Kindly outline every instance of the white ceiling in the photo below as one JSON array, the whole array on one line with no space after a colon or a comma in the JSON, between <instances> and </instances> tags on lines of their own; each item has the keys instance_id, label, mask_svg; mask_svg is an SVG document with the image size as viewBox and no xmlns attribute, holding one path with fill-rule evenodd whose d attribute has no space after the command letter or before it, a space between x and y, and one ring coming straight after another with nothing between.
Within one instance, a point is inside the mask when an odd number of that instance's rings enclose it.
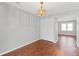
<instances>
[{"instance_id":1,"label":"white ceiling","mask_svg":"<svg viewBox=\"0 0 79 59\"><path fill-rule=\"evenodd\" d=\"M47 12L47 15L51 15L55 16L58 15L56 16L64 15L77 14L79 13L79 2L45 2L44 5L45 3L45 8ZM14 2L5 2L7 3L14 6L18 7L25 10L26 11L27 11L33 14L37 15L37 12L40 7L40 3L38 2L16 2L18 3Z\"/></svg>"}]
</instances>

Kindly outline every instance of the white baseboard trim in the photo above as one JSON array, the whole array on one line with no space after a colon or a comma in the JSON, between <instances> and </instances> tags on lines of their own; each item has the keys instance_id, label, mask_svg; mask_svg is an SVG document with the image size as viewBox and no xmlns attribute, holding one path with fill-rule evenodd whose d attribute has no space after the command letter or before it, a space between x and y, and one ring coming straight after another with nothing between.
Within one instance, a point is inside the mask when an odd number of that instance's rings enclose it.
<instances>
[{"instance_id":1,"label":"white baseboard trim","mask_svg":"<svg viewBox=\"0 0 79 59\"><path fill-rule=\"evenodd\" d=\"M56 41L52 41L55 43L57 43L58 39L54 40Z\"/></svg>"},{"instance_id":2,"label":"white baseboard trim","mask_svg":"<svg viewBox=\"0 0 79 59\"><path fill-rule=\"evenodd\" d=\"M25 43L18 47L12 49L4 52L2 53L0 53L0 57L1 56L8 53L20 48L27 45L32 43L36 41L37 41L39 40L35 40L33 41L32 41L26 44L27 43Z\"/></svg>"}]
</instances>

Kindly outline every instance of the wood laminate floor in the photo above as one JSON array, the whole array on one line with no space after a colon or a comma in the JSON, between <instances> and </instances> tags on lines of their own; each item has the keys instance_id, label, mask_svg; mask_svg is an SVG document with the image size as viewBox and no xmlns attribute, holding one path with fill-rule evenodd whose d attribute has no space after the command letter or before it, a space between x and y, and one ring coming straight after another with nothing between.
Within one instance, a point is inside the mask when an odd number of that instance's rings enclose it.
<instances>
[{"instance_id":1,"label":"wood laminate floor","mask_svg":"<svg viewBox=\"0 0 79 59\"><path fill-rule=\"evenodd\" d=\"M39 40L35 42L30 44L18 49L4 55L2 56L79 56L79 49L76 44L76 38L75 37L67 36L59 36L58 39L57 43L55 43L45 40Z\"/></svg>"},{"instance_id":2,"label":"wood laminate floor","mask_svg":"<svg viewBox=\"0 0 79 59\"><path fill-rule=\"evenodd\" d=\"M2 56L62 56L63 54L63 52L62 52L56 48L56 44L52 42L45 40L39 40L35 42L25 46L21 48L11 52L4 55Z\"/></svg>"},{"instance_id":3,"label":"wood laminate floor","mask_svg":"<svg viewBox=\"0 0 79 59\"><path fill-rule=\"evenodd\" d=\"M57 48L63 52L64 52L64 55L67 56L79 56L79 48L77 46L76 41L76 37L72 36L64 36L62 35L58 37L58 42L55 44L57 44Z\"/></svg>"}]
</instances>

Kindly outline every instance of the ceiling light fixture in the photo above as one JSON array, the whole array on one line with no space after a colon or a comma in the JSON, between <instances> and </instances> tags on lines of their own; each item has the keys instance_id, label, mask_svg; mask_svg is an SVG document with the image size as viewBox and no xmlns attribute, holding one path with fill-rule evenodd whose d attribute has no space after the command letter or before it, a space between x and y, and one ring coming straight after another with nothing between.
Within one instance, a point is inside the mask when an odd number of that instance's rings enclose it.
<instances>
[{"instance_id":1,"label":"ceiling light fixture","mask_svg":"<svg viewBox=\"0 0 79 59\"><path fill-rule=\"evenodd\" d=\"M44 8L44 2L40 2L41 7L40 8L38 11L38 16L46 16L46 10Z\"/></svg>"}]
</instances>

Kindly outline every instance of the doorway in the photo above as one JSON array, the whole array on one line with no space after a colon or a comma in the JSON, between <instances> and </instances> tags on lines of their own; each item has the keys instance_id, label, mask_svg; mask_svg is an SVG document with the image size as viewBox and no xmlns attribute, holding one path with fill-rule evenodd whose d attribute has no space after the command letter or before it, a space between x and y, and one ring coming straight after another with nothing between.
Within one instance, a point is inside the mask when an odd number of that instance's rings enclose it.
<instances>
[{"instance_id":1,"label":"doorway","mask_svg":"<svg viewBox=\"0 0 79 59\"><path fill-rule=\"evenodd\" d=\"M72 20L74 21L59 21L58 24L58 40L57 45L60 50L64 52L64 55L70 56L74 55L78 55L77 52L78 52L78 48L76 44L76 20Z\"/></svg>"},{"instance_id":2,"label":"doorway","mask_svg":"<svg viewBox=\"0 0 79 59\"><path fill-rule=\"evenodd\" d=\"M75 20L73 21L62 21L58 22L58 35L62 35L69 36L76 36L76 21Z\"/></svg>"}]
</instances>

